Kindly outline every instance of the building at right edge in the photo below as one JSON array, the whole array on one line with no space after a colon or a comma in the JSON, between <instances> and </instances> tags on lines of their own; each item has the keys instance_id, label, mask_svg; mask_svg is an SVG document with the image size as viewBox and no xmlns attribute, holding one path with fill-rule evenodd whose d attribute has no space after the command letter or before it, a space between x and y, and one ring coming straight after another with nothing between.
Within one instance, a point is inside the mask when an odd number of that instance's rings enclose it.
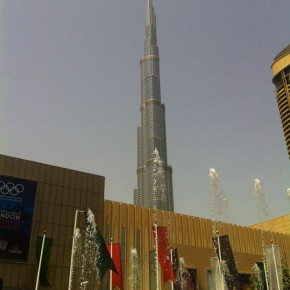
<instances>
[{"instance_id":1,"label":"building at right edge","mask_svg":"<svg viewBox=\"0 0 290 290\"><path fill-rule=\"evenodd\" d=\"M290 45L289 45L281 51L274 59L272 66L273 80L272 80L277 90L275 91L283 129L284 134L289 158L290 160Z\"/></svg>"}]
</instances>

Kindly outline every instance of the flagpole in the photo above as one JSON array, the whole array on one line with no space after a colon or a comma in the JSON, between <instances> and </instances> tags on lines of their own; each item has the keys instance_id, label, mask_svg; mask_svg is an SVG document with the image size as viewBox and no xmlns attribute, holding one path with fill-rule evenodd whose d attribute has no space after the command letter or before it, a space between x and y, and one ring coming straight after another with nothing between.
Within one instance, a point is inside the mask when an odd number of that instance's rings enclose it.
<instances>
[{"instance_id":1,"label":"flagpole","mask_svg":"<svg viewBox=\"0 0 290 290\"><path fill-rule=\"evenodd\" d=\"M219 261L218 266L219 264L219 267L220 280L221 286L221 290L224 290L224 285L225 287L224 281L224 277L223 272L221 268L222 262L221 251L220 242L219 231L216 231L218 244Z\"/></svg>"},{"instance_id":2,"label":"flagpole","mask_svg":"<svg viewBox=\"0 0 290 290\"><path fill-rule=\"evenodd\" d=\"M155 148L153 153L154 159L153 167L154 177L153 192L155 196L155 202L154 207L155 211L154 214L154 218L155 244L155 256L156 286L156 290L159 290L158 259L158 211L157 213L158 205L158 195L164 191L162 185L164 186L164 184L160 184L160 174L163 175L162 166L162 161L160 160L159 153L156 147Z\"/></svg>"},{"instance_id":3,"label":"flagpole","mask_svg":"<svg viewBox=\"0 0 290 290\"><path fill-rule=\"evenodd\" d=\"M271 240L272 253L274 262L275 270L276 278L277 280L278 290L280 290L280 286L278 273L276 259L274 249L273 240Z\"/></svg>"},{"instance_id":4,"label":"flagpole","mask_svg":"<svg viewBox=\"0 0 290 290\"><path fill-rule=\"evenodd\" d=\"M110 252L111 258L113 261L113 247L112 243L113 239L111 237L110 242ZM112 290L112 268L110 271L110 290Z\"/></svg>"},{"instance_id":5,"label":"flagpole","mask_svg":"<svg viewBox=\"0 0 290 290\"><path fill-rule=\"evenodd\" d=\"M172 269L173 267L173 256L172 247L170 247L170 254ZM174 290L174 282L172 279L171 288L173 290Z\"/></svg>"},{"instance_id":6,"label":"flagpole","mask_svg":"<svg viewBox=\"0 0 290 290\"><path fill-rule=\"evenodd\" d=\"M68 290L70 290L72 286L72 281L73 265L74 260L75 244L75 240L76 228L77 224L78 212L86 212L84 211L76 210L75 215L74 226L73 231L72 244L71 255L70 264L69 281Z\"/></svg>"},{"instance_id":7,"label":"flagpole","mask_svg":"<svg viewBox=\"0 0 290 290\"><path fill-rule=\"evenodd\" d=\"M36 283L35 290L38 290L39 282L40 271L42 262L43 252L45 240L46 235L46 231L44 231L43 234L43 238L42 242L41 251L40 255L38 268L37 277Z\"/></svg>"},{"instance_id":8,"label":"flagpole","mask_svg":"<svg viewBox=\"0 0 290 290\"><path fill-rule=\"evenodd\" d=\"M159 290L159 281L158 260L158 237L157 220L157 211L156 214L156 219L154 223L155 233L155 253L156 251L155 256L156 256L155 259L156 277L156 290Z\"/></svg>"},{"instance_id":9,"label":"flagpole","mask_svg":"<svg viewBox=\"0 0 290 290\"><path fill-rule=\"evenodd\" d=\"M266 285L267 290L269 290L269 286L268 273L268 268L265 258L263 258L263 266L265 275Z\"/></svg>"}]
</instances>

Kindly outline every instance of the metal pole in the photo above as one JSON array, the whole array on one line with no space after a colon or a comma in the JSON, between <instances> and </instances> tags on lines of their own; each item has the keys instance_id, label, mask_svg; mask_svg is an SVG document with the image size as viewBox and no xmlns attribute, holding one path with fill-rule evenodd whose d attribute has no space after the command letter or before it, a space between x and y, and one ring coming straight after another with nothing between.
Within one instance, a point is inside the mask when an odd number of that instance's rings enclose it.
<instances>
[{"instance_id":1,"label":"metal pole","mask_svg":"<svg viewBox=\"0 0 290 290\"><path fill-rule=\"evenodd\" d=\"M273 240L271 240L272 252L274 263L276 276L278 288L278 290L280 290L280 285L279 281L278 272L277 266L276 259L275 255L274 250Z\"/></svg>"},{"instance_id":2,"label":"metal pole","mask_svg":"<svg viewBox=\"0 0 290 290\"><path fill-rule=\"evenodd\" d=\"M72 244L71 255L70 264L69 281L68 290L71 290L72 284L72 278L74 258L75 246L75 240L76 228L77 224L78 212L86 212L84 211L76 210L75 215L74 226L73 231Z\"/></svg>"},{"instance_id":3,"label":"metal pole","mask_svg":"<svg viewBox=\"0 0 290 290\"><path fill-rule=\"evenodd\" d=\"M35 290L38 290L39 282L40 271L42 263L43 251L45 242L46 232L47 231L44 231L42 243L40 256L38 268L37 277L36 283Z\"/></svg>"},{"instance_id":4,"label":"metal pole","mask_svg":"<svg viewBox=\"0 0 290 290\"><path fill-rule=\"evenodd\" d=\"M113 258L113 244L112 243L113 239L111 237L110 242L110 252L112 253L110 253L112 260ZM110 290L112 290L112 270L110 270Z\"/></svg>"},{"instance_id":5,"label":"metal pole","mask_svg":"<svg viewBox=\"0 0 290 290\"><path fill-rule=\"evenodd\" d=\"M172 247L170 247L170 254L172 269L173 267L173 254ZM171 289L174 290L174 281L172 281L171 285Z\"/></svg>"},{"instance_id":6,"label":"metal pole","mask_svg":"<svg viewBox=\"0 0 290 290\"><path fill-rule=\"evenodd\" d=\"M269 286L268 273L268 268L267 264L265 260L265 258L263 258L263 264L265 276L267 290L269 290Z\"/></svg>"},{"instance_id":7,"label":"metal pole","mask_svg":"<svg viewBox=\"0 0 290 290\"><path fill-rule=\"evenodd\" d=\"M219 258L218 264L219 268L220 280L221 285L219 286L221 286L221 290L225 289L224 288L224 278L223 273L221 267L222 258L221 255L220 240L219 233L220 232L216 231L217 235L218 246Z\"/></svg>"},{"instance_id":8,"label":"metal pole","mask_svg":"<svg viewBox=\"0 0 290 290\"><path fill-rule=\"evenodd\" d=\"M155 237L155 259L156 281L156 290L159 290L159 279L158 262L158 237L157 220L157 210L155 214L156 215L155 218L156 219L154 223Z\"/></svg>"}]
</instances>

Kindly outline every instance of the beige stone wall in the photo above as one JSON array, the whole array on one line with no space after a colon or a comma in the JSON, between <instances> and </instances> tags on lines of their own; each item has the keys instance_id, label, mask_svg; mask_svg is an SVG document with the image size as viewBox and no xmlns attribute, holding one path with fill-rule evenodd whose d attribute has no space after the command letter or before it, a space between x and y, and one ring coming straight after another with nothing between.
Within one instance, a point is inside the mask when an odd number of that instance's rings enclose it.
<instances>
[{"instance_id":1,"label":"beige stone wall","mask_svg":"<svg viewBox=\"0 0 290 290\"><path fill-rule=\"evenodd\" d=\"M53 243L48 274L48 278L52 286L51 290L60 290L67 289L68 283L71 249L73 228L76 209L85 211L88 207L92 209L100 229L102 230L103 220L104 192L104 177L39 163L6 156L0 154L0 174L37 181L38 185L33 224L30 248L30 254L28 262L22 263L14 263L6 261L0 261L0 278L3 278L3 287L11 289L34 289L35 285L37 269L35 251L37 236L42 236L44 229L47 233L46 236L53 239ZM84 225L84 219L79 218L79 222L78 227ZM72 289L79 289L79 287L75 287Z\"/></svg>"},{"instance_id":2,"label":"beige stone wall","mask_svg":"<svg viewBox=\"0 0 290 290\"><path fill-rule=\"evenodd\" d=\"M125 270L125 289L128 289L128 280L126 276L129 270L129 256L131 248L136 248L136 233L139 228L141 235L141 250L139 254L141 265L142 285L141 289L149 289L149 251L154 249L152 231L154 210L123 203L105 200L104 217L104 226L109 232L105 233L107 237L112 237L115 242L125 243L125 259L126 263ZM188 267L190 268L197 269L199 281L200 290L207 290L207 284L206 274L210 267L210 257L214 256L212 237L212 224L210 220L171 212L164 212L158 211L158 225L163 226L168 226L170 230L169 236L170 244L172 248L178 247L179 256L183 256ZM247 274L252 273L252 267L256 261L262 261L262 236L264 244L270 244L271 240L276 244L280 246L281 256L287 256L290 262L290 236L278 233L263 231L263 236L261 230L230 224L223 223L220 231L220 235L228 235L230 240L239 272ZM121 240L122 227L125 234L125 241Z\"/></svg>"}]
</instances>

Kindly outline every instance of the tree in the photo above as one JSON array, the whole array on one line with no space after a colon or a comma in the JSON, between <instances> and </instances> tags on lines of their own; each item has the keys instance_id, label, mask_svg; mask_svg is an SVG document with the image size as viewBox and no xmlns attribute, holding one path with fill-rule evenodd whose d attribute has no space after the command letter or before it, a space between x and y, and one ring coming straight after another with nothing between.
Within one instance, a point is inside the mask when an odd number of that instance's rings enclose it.
<instances>
[{"instance_id":1,"label":"tree","mask_svg":"<svg viewBox=\"0 0 290 290\"><path fill-rule=\"evenodd\" d=\"M290 290L290 272L288 266L284 264L283 266L282 264L282 270L283 286L283 290ZM250 290L257 290L264 289L264 287L263 286L259 286L258 279L258 278L257 274L253 273L250 277Z\"/></svg>"},{"instance_id":2,"label":"tree","mask_svg":"<svg viewBox=\"0 0 290 290\"><path fill-rule=\"evenodd\" d=\"M289 269L287 265L282 265L282 269L283 285L283 290L290 290L290 276Z\"/></svg>"}]
</instances>

